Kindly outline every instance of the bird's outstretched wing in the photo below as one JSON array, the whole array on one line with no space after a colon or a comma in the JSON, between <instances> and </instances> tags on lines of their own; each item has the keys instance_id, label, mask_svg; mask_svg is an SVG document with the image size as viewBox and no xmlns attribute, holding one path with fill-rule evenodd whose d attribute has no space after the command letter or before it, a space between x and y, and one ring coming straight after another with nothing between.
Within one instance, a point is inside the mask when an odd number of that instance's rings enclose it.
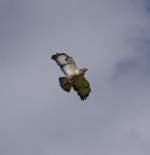
<instances>
[{"instance_id":1,"label":"bird's outstretched wing","mask_svg":"<svg viewBox=\"0 0 150 155\"><path fill-rule=\"evenodd\" d=\"M67 92L71 92L70 91L73 86L74 89L80 97L82 99L80 100L85 100L89 95L89 94L91 91L90 85L86 78L85 79L84 75L79 75L75 77L74 77L71 82L65 77L59 77L59 79L60 85L63 90Z\"/></svg>"},{"instance_id":2,"label":"bird's outstretched wing","mask_svg":"<svg viewBox=\"0 0 150 155\"><path fill-rule=\"evenodd\" d=\"M75 77L74 76L73 83L73 87L76 92L77 90L77 94L80 96L81 100L85 100L89 95L89 94L91 91L90 85L88 81L84 76L82 73L81 75L79 75Z\"/></svg>"},{"instance_id":3,"label":"bird's outstretched wing","mask_svg":"<svg viewBox=\"0 0 150 155\"><path fill-rule=\"evenodd\" d=\"M53 55L52 56L51 58L56 61L56 62L60 67L62 71L65 75L69 77L74 75L75 74L77 73L75 72L79 72L79 69L76 64L72 57L71 57L68 55L64 53L57 53Z\"/></svg>"},{"instance_id":4,"label":"bird's outstretched wing","mask_svg":"<svg viewBox=\"0 0 150 155\"><path fill-rule=\"evenodd\" d=\"M57 53L53 55L52 54L51 58L56 61L59 66L62 67L67 64L74 64L75 66L75 62L72 57L71 58L68 54L64 53Z\"/></svg>"},{"instance_id":5,"label":"bird's outstretched wing","mask_svg":"<svg viewBox=\"0 0 150 155\"><path fill-rule=\"evenodd\" d=\"M70 92L72 85L71 81L70 83L69 80L66 78L68 77L59 77L59 82L62 89L67 92Z\"/></svg>"},{"instance_id":6,"label":"bird's outstretched wing","mask_svg":"<svg viewBox=\"0 0 150 155\"><path fill-rule=\"evenodd\" d=\"M73 82L73 87L76 92L77 90L78 95L80 96L81 100L85 100L89 95L89 94L91 91L90 85L88 81L84 76L83 74L76 76Z\"/></svg>"}]
</instances>

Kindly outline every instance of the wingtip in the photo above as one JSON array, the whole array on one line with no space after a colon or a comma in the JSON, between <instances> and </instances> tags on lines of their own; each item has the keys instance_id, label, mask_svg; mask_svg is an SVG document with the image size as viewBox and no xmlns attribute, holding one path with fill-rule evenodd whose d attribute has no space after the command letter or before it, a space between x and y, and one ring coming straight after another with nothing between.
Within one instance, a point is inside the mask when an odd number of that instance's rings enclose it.
<instances>
[{"instance_id":1,"label":"wingtip","mask_svg":"<svg viewBox=\"0 0 150 155\"><path fill-rule=\"evenodd\" d=\"M55 54L51 56L51 59L56 60L57 56L57 54L56 56Z\"/></svg>"},{"instance_id":2,"label":"wingtip","mask_svg":"<svg viewBox=\"0 0 150 155\"><path fill-rule=\"evenodd\" d=\"M90 92L91 94L91 88L88 93L85 95L81 95L79 92L78 94L80 97L81 101L87 100L87 97L88 99Z\"/></svg>"},{"instance_id":3,"label":"wingtip","mask_svg":"<svg viewBox=\"0 0 150 155\"><path fill-rule=\"evenodd\" d=\"M79 97L81 98L81 102L82 101L86 100L88 96L83 96L85 97Z\"/></svg>"},{"instance_id":4,"label":"wingtip","mask_svg":"<svg viewBox=\"0 0 150 155\"><path fill-rule=\"evenodd\" d=\"M56 60L59 55L61 55L61 53L55 53L57 54L53 54L51 57L51 59Z\"/></svg>"}]
</instances>

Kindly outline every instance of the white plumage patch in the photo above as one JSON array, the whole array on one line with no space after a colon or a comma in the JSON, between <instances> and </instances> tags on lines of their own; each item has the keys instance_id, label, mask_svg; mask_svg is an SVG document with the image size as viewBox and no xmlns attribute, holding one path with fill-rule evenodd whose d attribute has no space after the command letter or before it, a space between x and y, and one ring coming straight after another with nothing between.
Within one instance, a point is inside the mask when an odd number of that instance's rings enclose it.
<instances>
[{"instance_id":1,"label":"white plumage patch","mask_svg":"<svg viewBox=\"0 0 150 155\"><path fill-rule=\"evenodd\" d=\"M56 62L60 65L65 65L66 64L66 60L67 56L65 55L61 55L57 57Z\"/></svg>"},{"instance_id":2,"label":"white plumage patch","mask_svg":"<svg viewBox=\"0 0 150 155\"><path fill-rule=\"evenodd\" d=\"M64 53L56 53L56 55L54 55L53 54L52 59L54 59L60 67L63 73L68 77L72 76L77 75L80 73L80 70L75 63L72 57L71 57Z\"/></svg>"}]
</instances>

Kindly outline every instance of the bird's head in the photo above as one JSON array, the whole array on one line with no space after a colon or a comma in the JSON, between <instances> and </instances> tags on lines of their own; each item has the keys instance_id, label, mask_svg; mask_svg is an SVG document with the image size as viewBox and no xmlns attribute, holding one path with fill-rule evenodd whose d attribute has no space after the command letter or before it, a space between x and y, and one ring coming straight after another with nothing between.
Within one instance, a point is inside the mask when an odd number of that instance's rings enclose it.
<instances>
[{"instance_id":1,"label":"bird's head","mask_svg":"<svg viewBox=\"0 0 150 155\"><path fill-rule=\"evenodd\" d=\"M80 69L81 74L85 74L86 71L87 73L88 69L87 68L84 68Z\"/></svg>"}]
</instances>

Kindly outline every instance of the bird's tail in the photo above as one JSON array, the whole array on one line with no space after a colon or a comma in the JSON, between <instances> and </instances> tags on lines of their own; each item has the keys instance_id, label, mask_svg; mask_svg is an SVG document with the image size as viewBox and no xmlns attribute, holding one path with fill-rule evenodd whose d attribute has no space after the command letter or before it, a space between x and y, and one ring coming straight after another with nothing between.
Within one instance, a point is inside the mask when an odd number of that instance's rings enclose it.
<instances>
[{"instance_id":1,"label":"bird's tail","mask_svg":"<svg viewBox=\"0 0 150 155\"><path fill-rule=\"evenodd\" d=\"M59 77L59 82L62 89L67 92L70 92L72 85L72 83L68 81L69 80L65 77Z\"/></svg>"}]
</instances>

